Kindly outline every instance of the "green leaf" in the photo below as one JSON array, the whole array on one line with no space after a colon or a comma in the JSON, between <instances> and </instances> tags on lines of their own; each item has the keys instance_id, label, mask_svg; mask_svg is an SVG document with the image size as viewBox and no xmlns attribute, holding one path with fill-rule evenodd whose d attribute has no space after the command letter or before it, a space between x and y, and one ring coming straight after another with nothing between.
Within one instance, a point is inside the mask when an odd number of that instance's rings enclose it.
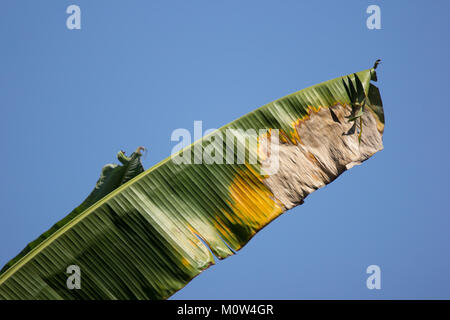
<instances>
[{"instance_id":1,"label":"green leaf","mask_svg":"<svg viewBox=\"0 0 450 320\"><path fill-rule=\"evenodd\" d=\"M357 110L358 110L353 117L350 117L348 121L354 121L363 115L363 106L359 106Z\"/></svg>"},{"instance_id":2,"label":"green leaf","mask_svg":"<svg viewBox=\"0 0 450 320\"><path fill-rule=\"evenodd\" d=\"M354 135L346 135L350 125L345 118L355 101L355 90L349 76L348 88L343 77L327 81L292 94L267 104L228 124L174 155L198 156L196 150L205 153L213 147L223 151L223 163L177 163L170 157L142 173L137 161L127 162L129 170L112 167L106 170L98 185L83 204L25 252L12 261L0 276L0 299L165 299L184 286L192 279L215 262L214 256L221 260L237 252L260 230L284 212L302 203L308 194L332 181L354 163L361 163L382 148L382 132L384 120L381 103L377 103L376 112L366 112L360 117L373 117L364 131L371 139L361 139L360 145L353 143L359 138ZM378 90L370 89L374 70L368 69L357 73L365 92L369 92L370 102L381 101ZM280 150L270 154L278 154L278 169L271 173L266 166L273 163L261 150L264 143L273 140ZM68 276L66 272L69 265L78 265L81 271L81 289L68 290L66 283ZM231 156L235 161L231 164L226 162L226 155L241 147L246 151L246 162L238 162L236 153ZM222 140L213 138L226 136L230 129L238 130L236 144L231 147ZM240 140L249 136L252 129L257 135L257 149ZM250 162L251 157L258 157L258 162Z\"/></svg>"},{"instance_id":3,"label":"green leaf","mask_svg":"<svg viewBox=\"0 0 450 320\"><path fill-rule=\"evenodd\" d=\"M352 96L350 90L345 81L343 77L342 79L342 82L344 87L347 94L350 99L351 102L355 102L351 100L352 98ZM348 78L349 83L352 81Z\"/></svg>"},{"instance_id":4,"label":"green leaf","mask_svg":"<svg viewBox=\"0 0 450 320\"><path fill-rule=\"evenodd\" d=\"M357 74L354 74L356 87L357 95L357 101L358 103L362 103L365 98L365 92L361 82Z\"/></svg>"},{"instance_id":5,"label":"green leaf","mask_svg":"<svg viewBox=\"0 0 450 320\"><path fill-rule=\"evenodd\" d=\"M0 272L0 274L4 272L19 260L62 227L88 208L121 185L127 182L144 171L143 167L140 160L141 155L138 149L130 157L126 157L122 151L117 154L117 158L123 165L108 164L104 166L94 189L82 203L64 218L51 227L51 228L25 247L18 255L4 266Z\"/></svg>"},{"instance_id":6,"label":"green leaf","mask_svg":"<svg viewBox=\"0 0 450 320\"><path fill-rule=\"evenodd\" d=\"M352 103L356 103L358 101L358 97L357 92L350 78L351 77L347 77L349 85L349 89L350 93L349 97L350 97Z\"/></svg>"}]
</instances>

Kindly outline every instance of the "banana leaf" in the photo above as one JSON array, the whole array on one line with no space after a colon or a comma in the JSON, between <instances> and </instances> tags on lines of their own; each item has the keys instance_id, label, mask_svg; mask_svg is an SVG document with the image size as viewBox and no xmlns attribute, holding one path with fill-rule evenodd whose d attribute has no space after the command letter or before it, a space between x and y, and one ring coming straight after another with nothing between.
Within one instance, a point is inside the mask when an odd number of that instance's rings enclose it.
<instances>
[{"instance_id":1,"label":"banana leaf","mask_svg":"<svg viewBox=\"0 0 450 320\"><path fill-rule=\"evenodd\" d=\"M41 235L35 240L30 243L14 258L7 263L0 271L0 275L3 273L34 248L48 238L58 230L99 200L121 185L127 182L139 174L144 171L144 169L140 160L141 154L141 147L128 158L123 151L118 152L117 157L122 164L123 165L108 164L103 167L99 178L94 189L83 202L65 217L56 223L47 231Z\"/></svg>"},{"instance_id":2,"label":"banana leaf","mask_svg":"<svg viewBox=\"0 0 450 320\"><path fill-rule=\"evenodd\" d=\"M376 81L375 64L373 68L324 82L302 90L265 105L209 134L144 172L135 172L126 179L117 179L113 184L86 201L4 267L0 276L0 299L166 299L214 263L214 256L222 260L242 248L256 233L281 214L302 203L309 194L331 182L347 169L366 160L383 148L384 113L379 90L371 81ZM77 265L81 272L81 289L69 289L67 285L67 267ZM216 161L212 163L200 160L204 154L213 156ZM246 139L256 134L256 148ZM230 130L233 134L231 147L225 136ZM246 151L243 160L239 155L238 149Z\"/></svg>"}]
</instances>

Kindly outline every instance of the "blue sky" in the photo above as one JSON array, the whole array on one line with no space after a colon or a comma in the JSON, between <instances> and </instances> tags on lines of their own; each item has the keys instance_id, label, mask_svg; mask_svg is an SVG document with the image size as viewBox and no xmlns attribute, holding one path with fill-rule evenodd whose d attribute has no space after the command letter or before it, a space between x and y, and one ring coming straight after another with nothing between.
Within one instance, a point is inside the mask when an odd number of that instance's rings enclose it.
<instances>
[{"instance_id":1,"label":"blue sky","mask_svg":"<svg viewBox=\"0 0 450 320\"><path fill-rule=\"evenodd\" d=\"M172 298L178 299L333 299L450 298L450 222L448 198L450 172L449 129L450 108L444 94L448 90L450 66L448 1L192 1L55 1L3 0L0 6L0 122L3 172L0 184L0 265L4 264L24 247L80 203L92 189L104 164L116 161L115 154L121 149L132 151L140 144L151 149L143 162L146 169L168 156L176 143L169 140L175 128L193 129L193 120L202 120L204 128L217 128L266 103L319 82L371 67L376 58L384 60L378 71L386 118L384 141L385 149L363 164L348 171L333 183L309 196L303 205L286 213L256 235L238 254L218 263L201 274ZM67 30L65 9L72 4L80 5L82 15L81 30ZM381 266L381 290L367 290L366 285L366 267L373 264ZM381 30L368 30L366 9L372 3L381 7Z\"/></svg>"}]
</instances>

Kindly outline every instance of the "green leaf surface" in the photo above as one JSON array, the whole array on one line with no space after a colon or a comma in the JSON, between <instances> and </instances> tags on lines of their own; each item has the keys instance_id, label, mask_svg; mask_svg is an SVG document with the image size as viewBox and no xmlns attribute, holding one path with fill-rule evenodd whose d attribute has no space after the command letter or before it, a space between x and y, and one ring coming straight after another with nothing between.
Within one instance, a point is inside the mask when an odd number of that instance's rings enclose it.
<instances>
[{"instance_id":1,"label":"green leaf surface","mask_svg":"<svg viewBox=\"0 0 450 320\"><path fill-rule=\"evenodd\" d=\"M292 205L276 195L279 190L270 185L271 175L264 174L263 161L227 164L177 164L169 157L151 168L137 175L141 170L140 163L130 161L126 170L115 167L105 168L97 187L83 204L5 267L0 277L0 299L166 299L186 285L190 280L214 263L214 256L222 260L238 251L261 229L289 208L302 203L307 194L299 194ZM288 179L319 181L308 193L332 181L347 168L339 162L328 164L335 169L323 168L321 145L326 142L330 149L329 155L334 155L332 148L344 139L352 150L339 150L352 155L358 153L358 157L349 162L359 163L378 150L364 151L372 142L363 135L359 146L355 135L344 135L349 128L342 114L348 115L359 84L354 88L351 82L358 78L373 107L362 116L370 124L376 123L382 131L384 119L379 91L369 83L374 77L374 69L369 69L348 76L349 89L344 81L345 77L333 79L297 92L267 104L221 128L174 155L197 157L195 150L205 151L211 146L223 146L227 154L232 151L224 141L214 140L228 129L243 130L269 130L269 135L258 135L258 143L269 136L273 130L278 129L285 157L294 157L287 150L310 150L303 159L318 175L303 175L299 172L278 180L286 187L296 184ZM78 265L81 271L81 289L69 290L66 285L68 265ZM235 148L244 146L249 158L259 152L238 141ZM284 157L281 162L287 164Z\"/></svg>"}]
</instances>

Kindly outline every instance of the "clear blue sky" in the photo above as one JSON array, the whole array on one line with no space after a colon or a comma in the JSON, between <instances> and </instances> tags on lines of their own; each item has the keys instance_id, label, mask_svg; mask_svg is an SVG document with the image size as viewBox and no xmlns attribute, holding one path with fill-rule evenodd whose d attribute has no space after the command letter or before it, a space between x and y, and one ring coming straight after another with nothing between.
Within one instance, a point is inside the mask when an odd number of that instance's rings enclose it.
<instances>
[{"instance_id":1,"label":"clear blue sky","mask_svg":"<svg viewBox=\"0 0 450 320\"><path fill-rule=\"evenodd\" d=\"M219 127L268 102L313 84L370 67L378 57L384 60L378 71L386 118L383 150L361 166L351 169L330 185L312 194L305 203L280 217L259 233L236 255L218 263L197 277L172 298L202 299L407 298L450 298L449 126L450 108L447 98L450 69L449 57L450 1L210 1L97 1L78 0L31 1L3 0L0 5L0 126L2 178L0 184L0 265L4 264L25 246L78 205L92 189L104 164L114 162L116 152L121 149L132 151L140 144L151 148L144 162L146 168L169 156L175 143L170 141L171 132L178 127L193 130L193 120L202 120L205 128ZM80 5L82 13L82 30L66 29L66 8L71 4ZM382 30L367 30L366 25L366 7L377 3L381 8ZM382 290L367 290L366 285L366 267L372 264L380 265Z\"/></svg>"}]
</instances>

